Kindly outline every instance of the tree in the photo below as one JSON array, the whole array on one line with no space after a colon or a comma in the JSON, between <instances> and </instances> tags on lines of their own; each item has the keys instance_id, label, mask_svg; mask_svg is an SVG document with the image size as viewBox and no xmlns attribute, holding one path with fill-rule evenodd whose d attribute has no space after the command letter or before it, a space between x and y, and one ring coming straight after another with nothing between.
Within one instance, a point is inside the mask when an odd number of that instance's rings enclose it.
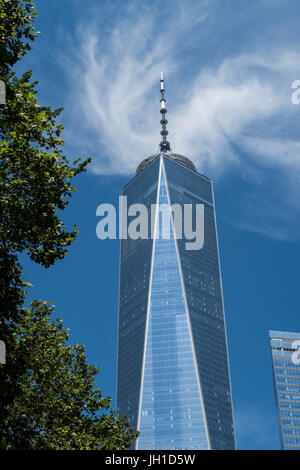
<instances>
[{"instance_id":1,"label":"tree","mask_svg":"<svg viewBox=\"0 0 300 470\"><path fill-rule=\"evenodd\" d=\"M0 367L1 394L0 399L0 448L36 449L41 448L67 449L74 448L127 448L136 437L125 418L118 418L110 407L110 399L102 397L100 390L94 388L94 378L98 369L87 364L82 346L69 346L66 342L69 335L59 322L51 322L50 317L54 307L36 300L29 309L22 308L29 284L23 281L19 253L27 253L31 259L47 268L66 255L68 246L73 242L78 232L77 227L67 230L57 211L63 211L75 189L71 183L73 177L85 171L89 160L77 160L71 164L63 152L62 126L55 123L62 110L37 105L37 82L32 81L32 71L27 71L19 79L12 67L30 50L37 33L34 28L34 19L37 15L32 0L0 0L0 79L6 86L6 103L0 107L0 339L6 340L7 364Z\"/></svg>"},{"instance_id":2,"label":"tree","mask_svg":"<svg viewBox=\"0 0 300 470\"><path fill-rule=\"evenodd\" d=\"M61 136L64 126L56 124L56 120L62 110L38 105L36 97L37 93L36 82L31 82L32 70L25 73L18 79L13 67L31 48L30 44L38 34L34 29L33 23L36 13L32 0L0 0L0 78L6 85L6 105L0 105L0 251L2 288L0 302L5 310L2 314L11 319L21 300L20 286L26 287L21 280L21 268L18 264L16 253L26 251L32 260L47 267L66 255L66 249L74 240L78 232L76 226L70 231L66 230L63 221L57 216L57 210L63 210L69 202L70 197L75 189L70 182L72 178L86 169L89 159L84 161L78 160L71 165L63 152L64 141ZM16 288L11 296L12 286Z\"/></svg>"},{"instance_id":3,"label":"tree","mask_svg":"<svg viewBox=\"0 0 300 470\"><path fill-rule=\"evenodd\" d=\"M65 449L69 450L94 449L127 449L133 440L133 434L125 418L118 418L110 406L110 399L102 396L100 389L94 387L94 378L98 371L96 367L87 364L83 345L67 345L69 333L62 325L61 320L51 321L50 317L54 307L42 301L34 301L30 309L24 309L17 328L14 333L15 340L9 356L10 377L18 378L17 389L13 402L8 405L6 414L1 424L0 447L8 449Z\"/></svg>"}]
</instances>

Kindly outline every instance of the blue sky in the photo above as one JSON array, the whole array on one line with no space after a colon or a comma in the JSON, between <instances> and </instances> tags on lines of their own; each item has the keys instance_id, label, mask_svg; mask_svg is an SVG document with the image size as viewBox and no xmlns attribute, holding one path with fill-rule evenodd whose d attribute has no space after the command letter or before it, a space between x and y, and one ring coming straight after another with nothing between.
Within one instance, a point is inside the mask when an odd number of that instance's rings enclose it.
<instances>
[{"instance_id":1,"label":"blue sky","mask_svg":"<svg viewBox=\"0 0 300 470\"><path fill-rule=\"evenodd\" d=\"M300 197L300 106L292 103L292 82L300 78L300 32L298 24L300 5L299 0L217 0L119 1L75 0L36 0L39 16L36 25L41 32L30 53L18 69L32 68L39 83L39 104L65 107L61 120L65 125L66 154L72 159L91 155L93 162L88 173L80 176L74 182L78 189L64 215L65 224L79 226L80 234L65 260L46 270L28 261L25 265L25 278L34 284L28 297L52 300L56 306L56 314L71 331L71 341L85 343L89 361L103 368L97 381L104 393L115 398L119 245L117 240L101 241L96 238L96 207L102 203L117 203L121 189L133 175L136 167L142 159L159 149L159 77L162 69L166 78L169 138L173 150L191 158L201 172L211 177L214 182L236 427L238 449L279 449L278 427L274 400L268 330L300 331L299 309Z\"/></svg>"}]
</instances>

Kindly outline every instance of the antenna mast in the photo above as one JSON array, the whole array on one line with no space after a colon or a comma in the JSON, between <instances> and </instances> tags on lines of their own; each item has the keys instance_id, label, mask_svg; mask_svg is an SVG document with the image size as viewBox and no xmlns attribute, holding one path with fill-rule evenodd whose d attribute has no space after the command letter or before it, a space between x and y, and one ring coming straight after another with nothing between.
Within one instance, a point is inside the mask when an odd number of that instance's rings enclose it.
<instances>
[{"instance_id":1,"label":"antenna mast","mask_svg":"<svg viewBox=\"0 0 300 470\"><path fill-rule=\"evenodd\" d=\"M161 77L160 81L161 85L161 97L160 101L161 105L160 112L162 116L160 123L162 127L162 130L160 131L161 137L162 135L162 140L160 144L160 148L161 152L168 151L170 151L170 144L167 140L168 130L167 132L166 126L168 122L166 119L166 115L167 111L166 106L166 101L164 97L165 90L164 87L164 81L163 74L161 71Z\"/></svg>"}]
</instances>

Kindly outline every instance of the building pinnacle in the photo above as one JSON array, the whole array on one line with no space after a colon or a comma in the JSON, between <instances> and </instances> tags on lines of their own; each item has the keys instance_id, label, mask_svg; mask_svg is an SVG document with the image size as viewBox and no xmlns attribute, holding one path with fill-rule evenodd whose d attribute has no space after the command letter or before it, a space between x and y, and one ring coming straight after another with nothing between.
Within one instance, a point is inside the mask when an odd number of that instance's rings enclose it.
<instances>
[{"instance_id":1,"label":"building pinnacle","mask_svg":"<svg viewBox=\"0 0 300 470\"><path fill-rule=\"evenodd\" d=\"M164 81L163 74L161 71L161 77L160 81L161 85L161 100L160 98L161 108L160 107L161 118L160 123L162 127L160 133L162 137L162 140L160 144L160 151L162 152L166 151L170 151L170 144L167 140L168 130L167 132L166 126L168 122L166 119L166 115L167 111L166 106L166 101L164 95L165 91L164 86Z\"/></svg>"}]
</instances>

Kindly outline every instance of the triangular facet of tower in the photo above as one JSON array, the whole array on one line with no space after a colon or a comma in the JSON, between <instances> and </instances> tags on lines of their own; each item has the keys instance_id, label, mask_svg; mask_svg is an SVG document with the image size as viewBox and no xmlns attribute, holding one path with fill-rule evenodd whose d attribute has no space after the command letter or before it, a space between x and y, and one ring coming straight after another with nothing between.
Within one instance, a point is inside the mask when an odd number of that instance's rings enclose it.
<instances>
[{"instance_id":1,"label":"triangular facet of tower","mask_svg":"<svg viewBox=\"0 0 300 470\"><path fill-rule=\"evenodd\" d=\"M203 409L200 385L198 376L188 311L186 302L179 258L170 213L170 206L166 176L164 170L163 157L161 157L158 193L158 203L155 222L156 230L156 237L154 241L150 279L150 295L146 322L145 347L138 427L140 434L137 445L137 449L209 449L205 418Z\"/></svg>"}]
</instances>

